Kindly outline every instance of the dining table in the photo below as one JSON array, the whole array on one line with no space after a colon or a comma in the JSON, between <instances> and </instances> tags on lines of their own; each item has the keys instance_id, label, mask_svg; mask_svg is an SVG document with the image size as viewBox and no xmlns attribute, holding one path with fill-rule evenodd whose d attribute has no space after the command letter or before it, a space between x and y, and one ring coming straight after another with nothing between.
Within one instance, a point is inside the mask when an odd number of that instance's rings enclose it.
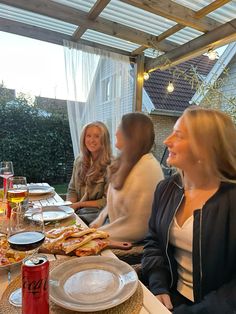
<instances>
[{"instance_id":1,"label":"dining table","mask_svg":"<svg viewBox=\"0 0 236 314\"><path fill-rule=\"evenodd\" d=\"M169 314L171 313L141 282L139 282L142 288L142 292L143 296L142 305L139 314ZM0 269L0 310L1 308L1 298L4 292L8 286L16 277L20 275L21 269L20 265L19 265L8 268ZM53 192L41 198L41 197L31 199L31 201L34 205L49 206L59 206L68 205L68 202L66 202L55 192ZM45 254L49 261L53 261L61 259L63 263L63 261L73 257L55 254ZM100 254L101 256L110 257L115 259L118 258L110 249L104 249ZM82 227L87 228L87 226L75 213L74 215L76 222L76 224L80 224ZM45 186L50 186L46 183L40 183L40 185ZM128 312L123 314L130 314Z\"/></svg>"}]
</instances>

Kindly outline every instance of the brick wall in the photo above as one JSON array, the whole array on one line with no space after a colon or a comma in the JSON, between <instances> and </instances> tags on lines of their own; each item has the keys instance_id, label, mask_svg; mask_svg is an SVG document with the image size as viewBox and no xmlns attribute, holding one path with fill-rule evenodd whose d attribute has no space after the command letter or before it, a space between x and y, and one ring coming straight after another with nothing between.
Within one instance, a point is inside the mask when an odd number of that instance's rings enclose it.
<instances>
[{"instance_id":1,"label":"brick wall","mask_svg":"<svg viewBox=\"0 0 236 314\"><path fill-rule=\"evenodd\" d=\"M178 118L178 117L167 116L154 114L151 114L150 117L152 120L154 124L155 134L155 144L153 150L153 152L156 158L160 161L165 148L163 142L168 135L172 132L173 128L174 125Z\"/></svg>"}]
</instances>

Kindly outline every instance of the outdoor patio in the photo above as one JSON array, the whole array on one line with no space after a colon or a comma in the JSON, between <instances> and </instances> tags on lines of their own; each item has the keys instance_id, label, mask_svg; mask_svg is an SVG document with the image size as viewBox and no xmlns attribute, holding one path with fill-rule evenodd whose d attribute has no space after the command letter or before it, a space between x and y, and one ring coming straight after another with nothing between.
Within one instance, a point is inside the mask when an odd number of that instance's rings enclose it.
<instances>
[{"instance_id":1,"label":"outdoor patio","mask_svg":"<svg viewBox=\"0 0 236 314\"><path fill-rule=\"evenodd\" d=\"M39 159L33 144L43 150L41 142L30 142L31 150L36 152L33 165L29 166L20 164L23 174L30 169L37 169L37 180L46 167L45 177L41 181L50 177L50 171L58 175L59 190L52 189L47 196L38 195L30 200L32 206L55 206L69 205L71 212L58 222L55 217L47 222L50 237L50 228L70 228L73 224L77 229L71 233L70 237L80 236L78 243L82 242L88 229L99 233L99 228L108 227L104 220L101 226L93 225L78 217L81 209L92 208L91 204L103 198L87 199L89 194L87 187L82 197L76 200L67 198L66 203L65 187L72 170L72 159L79 155L81 131L86 124L92 121L103 121L111 134L111 145L115 156L115 133L123 114L136 111L144 112L150 116L155 128L155 144L152 152L155 162L160 161L167 177L171 174L166 163L167 153L163 141L172 131L173 126L186 108L192 104L219 109L228 112L236 123L236 94L235 90L236 72L236 0L202 0L198 1L182 0L34 0L0 0L0 31L14 34L62 46L64 50L67 91L67 99L55 101L52 107L62 104L63 114L54 116L47 105L54 100L38 98L30 110L27 102L14 96L6 101L6 117L8 117L11 105L24 107L29 116L21 123L25 126L24 133L37 133L34 128L38 125L43 130L47 128L48 137L42 139L48 146ZM124 303L120 310L112 305L101 305L101 310L115 307L108 313L136 313L143 314L170 313L166 304L156 297L159 293L152 293L136 278L139 288L136 292L136 305L128 305ZM117 257L133 266L139 273L144 244L144 236L142 240L122 242L111 241L100 257L104 259ZM12 288L10 283L12 275L16 283L16 287L20 287L19 270L11 271L1 268L3 280L0 291L4 301L4 308L20 313L8 303L8 298ZM67 272L73 263L73 258L62 256L74 250L61 252L66 238L62 237L61 247L49 245L44 252L53 266L62 265L65 259L70 260ZM102 142L100 134L90 147L89 167L94 165ZM182 202L194 189L184 191L185 187L174 183L174 187L183 193L174 214L173 219ZM71 310L79 309L60 303L59 299L59 303L51 304L51 310L59 311L55 304ZM171 265L168 255L169 233L172 220L167 231L166 249L170 271ZM225 50L218 57L216 49L226 45ZM91 303L85 311L97 310L95 304ZM16 132L13 126L8 129L11 139ZM11 219L11 210L7 206L5 218ZM121 249L111 251L117 244L124 243ZM50 163L42 164L50 153ZM130 244L130 250L123 251L126 244ZM202 160L197 160L196 163L200 170ZM169 157L175 158L176 152L170 152ZM40 183L39 187L48 187L47 183ZM166 228L168 219L161 221ZM199 221L202 228L202 212ZM207 195L206 202L217 190L213 194ZM92 151L93 144L98 151ZM35 116L30 122L29 115ZM109 156L109 166L113 157ZM110 180L109 189L113 188ZM104 205L99 210L109 207ZM159 181L163 179L160 166L161 177ZM164 265L164 273L168 267ZM136 224L131 225L135 230ZM80 235L81 230L86 233ZM193 250L191 246L191 259ZM49 244L54 241L49 239ZM126 279L130 276L127 272ZM52 214L57 210L53 209Z\"/></svg>"}]
</instances>

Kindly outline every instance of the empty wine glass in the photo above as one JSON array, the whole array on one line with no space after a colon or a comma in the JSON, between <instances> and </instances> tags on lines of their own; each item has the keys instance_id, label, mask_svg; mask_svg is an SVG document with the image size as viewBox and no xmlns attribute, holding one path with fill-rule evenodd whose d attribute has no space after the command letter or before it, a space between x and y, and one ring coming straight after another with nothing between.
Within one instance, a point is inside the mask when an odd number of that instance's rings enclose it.
<instances>
[{"instance_id":1,"label":"empty wine glass","mask_svg":"<svg viewBox=\"0 0 236 314\"><path fill-rule=\"evenodd\" d=\"M6 179L8 179L8 178L13 176L14 174L13 167L13 163L10 161L2 161L4 162L0 162L0 176Z\"/></svg>"},{"instance_id":2,"label":"empty wine glass","mask_svg":"<svg viewBox=\"0 0 236 314\"><path fill-rule=\"evenodd\" d=\"M13 251L25 251L27 256L31 256L32 261L37 261L37 255L34 255L37 253L38 249L44 241L45 237L44 228L44 224L42 208L41 206L37 206L29 208L25 211L18 207L14 207L11 212L10 220L7 238L10 246ZM21 288L16 290L10 295L9 300L10 303L15 306L21 306L22 302L22 293Z\"/></svg>"},{"instance_id":3,"label":"empty wine glass","mask_svg":"<svg viewBox=\"0 0 236 314\"><path fill-rule=\"evenodd\" d=\"M4 178L3 179L3 200L6 200L7 188L7 180L14 175L13 164L11 161L2 161L4 162L0 162L0 177Z\"/></svg>"}]
</instances>

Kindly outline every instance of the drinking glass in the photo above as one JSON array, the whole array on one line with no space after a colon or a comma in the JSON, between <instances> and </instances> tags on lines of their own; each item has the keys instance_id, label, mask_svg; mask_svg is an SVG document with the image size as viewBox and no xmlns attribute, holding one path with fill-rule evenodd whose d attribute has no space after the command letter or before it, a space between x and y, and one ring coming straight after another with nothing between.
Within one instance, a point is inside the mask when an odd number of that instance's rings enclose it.
<instances>
[{"instance_id":1,"label":"drinking glass","mask_svg":"<svg viewBox=\"0 0 236 314\"><path fill-rule=\"evenodd\" d=\"M37 255L35 255L45 239L44 226L42 207L40 206L30 208L26 210L22 210L22 208L14 207L11 212L10 220L7 238L10 246L13 251L25 251L27 256L31 256L32 262L37 264ZM22 302L22 293L21 289L17 289L10 295L9 300L10 303L15 306L21 306Z\"/></svg>"},{"instance_id":2,"label":"drinking glass","mask_svg":"<svg viewBox=\"0 0 236 314\"><path fill-rule=\"evenodd\" d=\"M7 198L8 202L16 204L18 208L20 208L20 204L28 198L28 188L26 178L21 176L16 176L8 179L8 183Z\"/></svg>"},{"instance_id":3,"label":"drinking glass","mask_svg":"<svg viewBox=\"0 0 236 314\"><path fill-rule=\"evenodd\" d=\"M4 162L0 162L0 177L4 178L3 179L3 190L2 188L0 192L2 195L3 201L7 200L6 199L7 189L7 180L14 175L13 164L11 161L2 161Z\"/></svg>"},{"instance_id":4,"label":"drinking glass","mask_svg":"<svg viewBox=\"0 0 236 314\"><path fill-rule=\"evenodd\" d=\"M2 161L4 162L0 162L0 176L6 179L7 179L13 176L14 174L13 167L13 163L10 161Z\"/></svg>"},{"instance_id":5,"label":"drinking glass","mask_svg":"<svg viewBox=\"0 0 236 314\"><path fill-rule=\"evenodd\" d=\"M4 181L1 177L0 180L0 216L5 216L6 211L6 207L7 201L4 194L4 188L5 186Z\"/></svg>"}]
</instances>

